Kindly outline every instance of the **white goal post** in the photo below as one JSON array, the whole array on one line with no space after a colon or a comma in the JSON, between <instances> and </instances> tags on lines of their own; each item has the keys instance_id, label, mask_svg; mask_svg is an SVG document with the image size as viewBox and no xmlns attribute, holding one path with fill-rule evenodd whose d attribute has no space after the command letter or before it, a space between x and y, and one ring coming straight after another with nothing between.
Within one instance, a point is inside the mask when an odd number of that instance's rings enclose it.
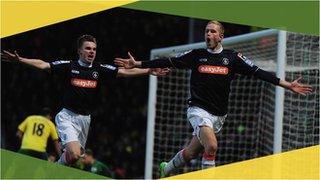
<instances>
[{"instance_id":1,"label":"white goal post","mask_svg":"<svg viewBox=\"0 0 320 180\"><path fill-rule=\"evenodd\" d=\"M307 76L305 82L315 87L315 93L307 97L302 97L286 91L282 88L274 86L251 77L236 76L231 86L228 117L222 131L218 136L219 147L218 152L218 164L224 164L237 161L308 146L319 143L319 105L319 37L271 29L227 38L222 41L225 49L234 49L241 52L252 60L258 66L265 70L276 73L279 78L292 80L299 75ZM189 123L186 118L185 112L187 105L186 100L189 95L189 70L174 70L169 76L161 77L149 76L149 93L147 134L145 168L145 179L157 178L157 170L160 161L168 160L184 145L191 134ZM175 56L179 53L192 49L205 48L205 42L163 48L151 50L151 58ZM195 167L187 167L183 172L198 169ZM192 165L197 166L199 162L195 160ZM303 110L296 110L299 105ZM255 150L247 151L250 147ZM302 135L303 139L297 136ZM286 128L285 133L282 128Z\"/></svg>"}]
</instances>

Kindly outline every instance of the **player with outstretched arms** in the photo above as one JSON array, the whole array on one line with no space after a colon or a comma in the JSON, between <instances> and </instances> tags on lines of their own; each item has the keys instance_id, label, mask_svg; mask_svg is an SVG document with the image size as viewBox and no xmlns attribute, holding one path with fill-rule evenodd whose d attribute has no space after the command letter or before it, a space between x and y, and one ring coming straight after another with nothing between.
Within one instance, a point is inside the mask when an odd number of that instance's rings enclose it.
<instances>
[{"instance_id":1,"label":"player with outstretched arms","mask_svg":"<svg viewBox=\"0 0 320 180\"><path fill-rule=\"evenodd\" d=\"M97 105L95 102L98 97L99 89L102 83L107 83L111 80L119 76L131 76L146 75L150 74L155 75L165 75L168 71L168 69L138 69L125 69L106 64L102 64L94 62L96 55L96 49L97 45L96 40L92 35L84 35L78 38L78 49L79 59L75 61L54 61L49 63L39 59L30 59L19 56L16 51L12 53L5 51L1 54L1 58L5 61L16 62L31 66L37 69L48 71L52 74L56 74L64 79L65 90L63 94L63 98L62 102L63 106L61 111L57 114L55 119L59 136L64 148L64 152L58 161L59 164L63 164L70 165L77 161L84 153L85 146L88 134L89 127L91 119L91 114Z\"/></svg>"},{"instance_id":2,"label":"player with outstretched arms","mask_svg":"<svg viewBox=\"0 0 320 180\"><path fill-rule=\"evenodd\" d=\"M192 139L188 145L174 156L168 163L164 162L160 164L160 177L168 176L175 169L182 166L197 156L200 152L204 150L202 161L202 168L212 167L215 166L215 156L218 144L215 134L220 131L227 116L228 101L230 90L230 84L236 73L255 77L273 84L303 95L312 92L311 86L305 85L299 83L300 77L292 82L285 81L278 78L272 74L259 68L249 59L240 53L233 50L224 49L221 43L224 37L224 27L219 21L209 21L206 26L204 35L207 49L195 49L181 54L175 57L169 58L162 58L149 61L137 61L128 53L129 59L116 58L114 63L128 69L137 67L142 68L162 68L167 67L183 69L191 69L190 90L191 97L188 101L189 107L187 111L187 117L194 130Z\"/></svg>"}]
</instances>

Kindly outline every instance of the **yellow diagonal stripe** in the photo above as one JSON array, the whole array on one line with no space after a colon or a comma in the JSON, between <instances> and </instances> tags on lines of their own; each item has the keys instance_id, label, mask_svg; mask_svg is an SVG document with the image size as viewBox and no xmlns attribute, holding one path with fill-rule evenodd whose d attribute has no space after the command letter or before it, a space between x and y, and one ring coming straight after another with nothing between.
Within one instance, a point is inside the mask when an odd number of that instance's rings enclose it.
<instances>
[{"instance_id":1,"label":"yellow diagonal stripe","mask_svg":"<svg viewBox=\"0 0 320 180\"><path fill-rule=\"evenodd\" d=\"M45 26L86 15L90 14L115 7L124 5L129 3L136 2L136 0L104 1L63 1L1 1L1 38Z\"/></svg>"},{"instance_id":2,"label":"yellow diagonal stripe","mask_svg":"<svg viewBox=\"0 0 320 180\"><path fill-rule=\"evenodd\" d=\"M320 171L319 165L320 157L319 159L320 150L320 146L319 145L310 147L278 154L250 160L223 166L184 174L170 177L165 179L320 179L319 171Z\"/></svg>"}]
</instances>

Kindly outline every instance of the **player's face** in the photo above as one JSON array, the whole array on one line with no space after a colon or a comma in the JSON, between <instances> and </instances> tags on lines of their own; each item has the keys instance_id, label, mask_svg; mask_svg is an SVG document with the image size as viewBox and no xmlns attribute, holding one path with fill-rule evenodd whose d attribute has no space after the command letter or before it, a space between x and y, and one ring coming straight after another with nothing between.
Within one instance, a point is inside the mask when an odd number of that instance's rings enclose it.
<instances>
[{"instance_id":1,"label":"player's face","mask_svg":"<svg viewBox=\"0 0 320 180\"><path fill-rule=\"evenodd\" d=\"M89 63L92 63L94 61L96 54L96 44L94 42L86 41L85 41L82 46L78 51L80 58L80 59L84 60Z\"/></svg>"},{"instance_id":2,"label":"player's face","mask_svg":"<svg viewBox=\"0 0 320 180\"><path fill-rule=\"evenodd\" d=\"M223 34L220 33L220 26L216 24L209 23L206 27L205 32L205 39L207 47L208 48L214 50L217 46L221 42L223 38Z\"/></svg>"}]
</instances>

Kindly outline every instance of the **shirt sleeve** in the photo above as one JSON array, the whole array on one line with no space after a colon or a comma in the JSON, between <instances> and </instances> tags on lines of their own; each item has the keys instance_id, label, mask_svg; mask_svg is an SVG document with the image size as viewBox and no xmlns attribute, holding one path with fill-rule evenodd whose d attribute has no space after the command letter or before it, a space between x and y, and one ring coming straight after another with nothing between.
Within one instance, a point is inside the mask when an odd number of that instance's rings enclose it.
<instances>
[{"instance_id":1,"label":"shirt sleeve","mask_svg":"<svg viewBox=\"0 0 320 180\"><path fill-rule=\"evenodd\" d=\"M249 59L240 53L235 52L234 54L235 60L234 65L234 69L235 73L246 75L253 75L259 68Z\"/></svg>"},{"instance_id":2,"label":"shirt sleeve","mask_svg":"<svg viewBox=\"0 0 320 180\"><path fill-rule=\"evenodd\" d=\"M64 61L60 60L58 61L54 61L50 63L51 73L54 74L65 74L70 71L67 70L70 70L71 61Z\"/></svg>"},{"instance_id":3,"label":"shirt sleeve","mask_svg":"<svg viewBox=\"0 0 320 180\"><path fill-rule=\"evenodd\" d=\"M193 67L194 51L195 50L190 50L177 55L178 56L166 58L161 58L149 61L142 61L141 67L144 68L160 68L171 67L181 69L190 69Z\"/></svg>"},{"instance_id":4,"label":"shirt sleeve","mask_svg":"<svg viewBox=\"0 0 320 180\"><path fill-rule=\"evenodd\" d=\"M281 79L275 76L275 75L269 72L263 70L259 68L254 74L254 76L264 81L271 83L275 85L279 85L280 80Z\"/></svg>"},{"instance_id":5,"label":"shirt sleeve","mask_svg":"<svg viewBox=\"0 0 320 180\"><path fill-rule=\"evenodd\" d=\"M18 128L20 131L25 132L28 118L26 118L23 122L19 124Z\"/></svg>"},{"instance_id":6,"label":"shirt sleeve","mask_svg":"<svg viewBox=\"0 0 320 180\"><path fill-rule=\"evenodd\" d=\"M251 60L239 53L236 54L235 67L235 72L241 74L248 75L252 75L257 78L267 82L271 83L275 85L279 85L280 79L271 73L263 70L256 66L256 64L255 66Z\"/></svg>"},{"instance_id":7,"label":"shirt sleeve","mask_svg":"<svg viewBox=\"0 0 320 180\"><path fill-rule=\"evenodd\" d=\"M105 79L115 78L118 72L118 68L112 65L104 64L100 64L100 66L103 76L102 78Z\"/></svg>"}]
</instances>

